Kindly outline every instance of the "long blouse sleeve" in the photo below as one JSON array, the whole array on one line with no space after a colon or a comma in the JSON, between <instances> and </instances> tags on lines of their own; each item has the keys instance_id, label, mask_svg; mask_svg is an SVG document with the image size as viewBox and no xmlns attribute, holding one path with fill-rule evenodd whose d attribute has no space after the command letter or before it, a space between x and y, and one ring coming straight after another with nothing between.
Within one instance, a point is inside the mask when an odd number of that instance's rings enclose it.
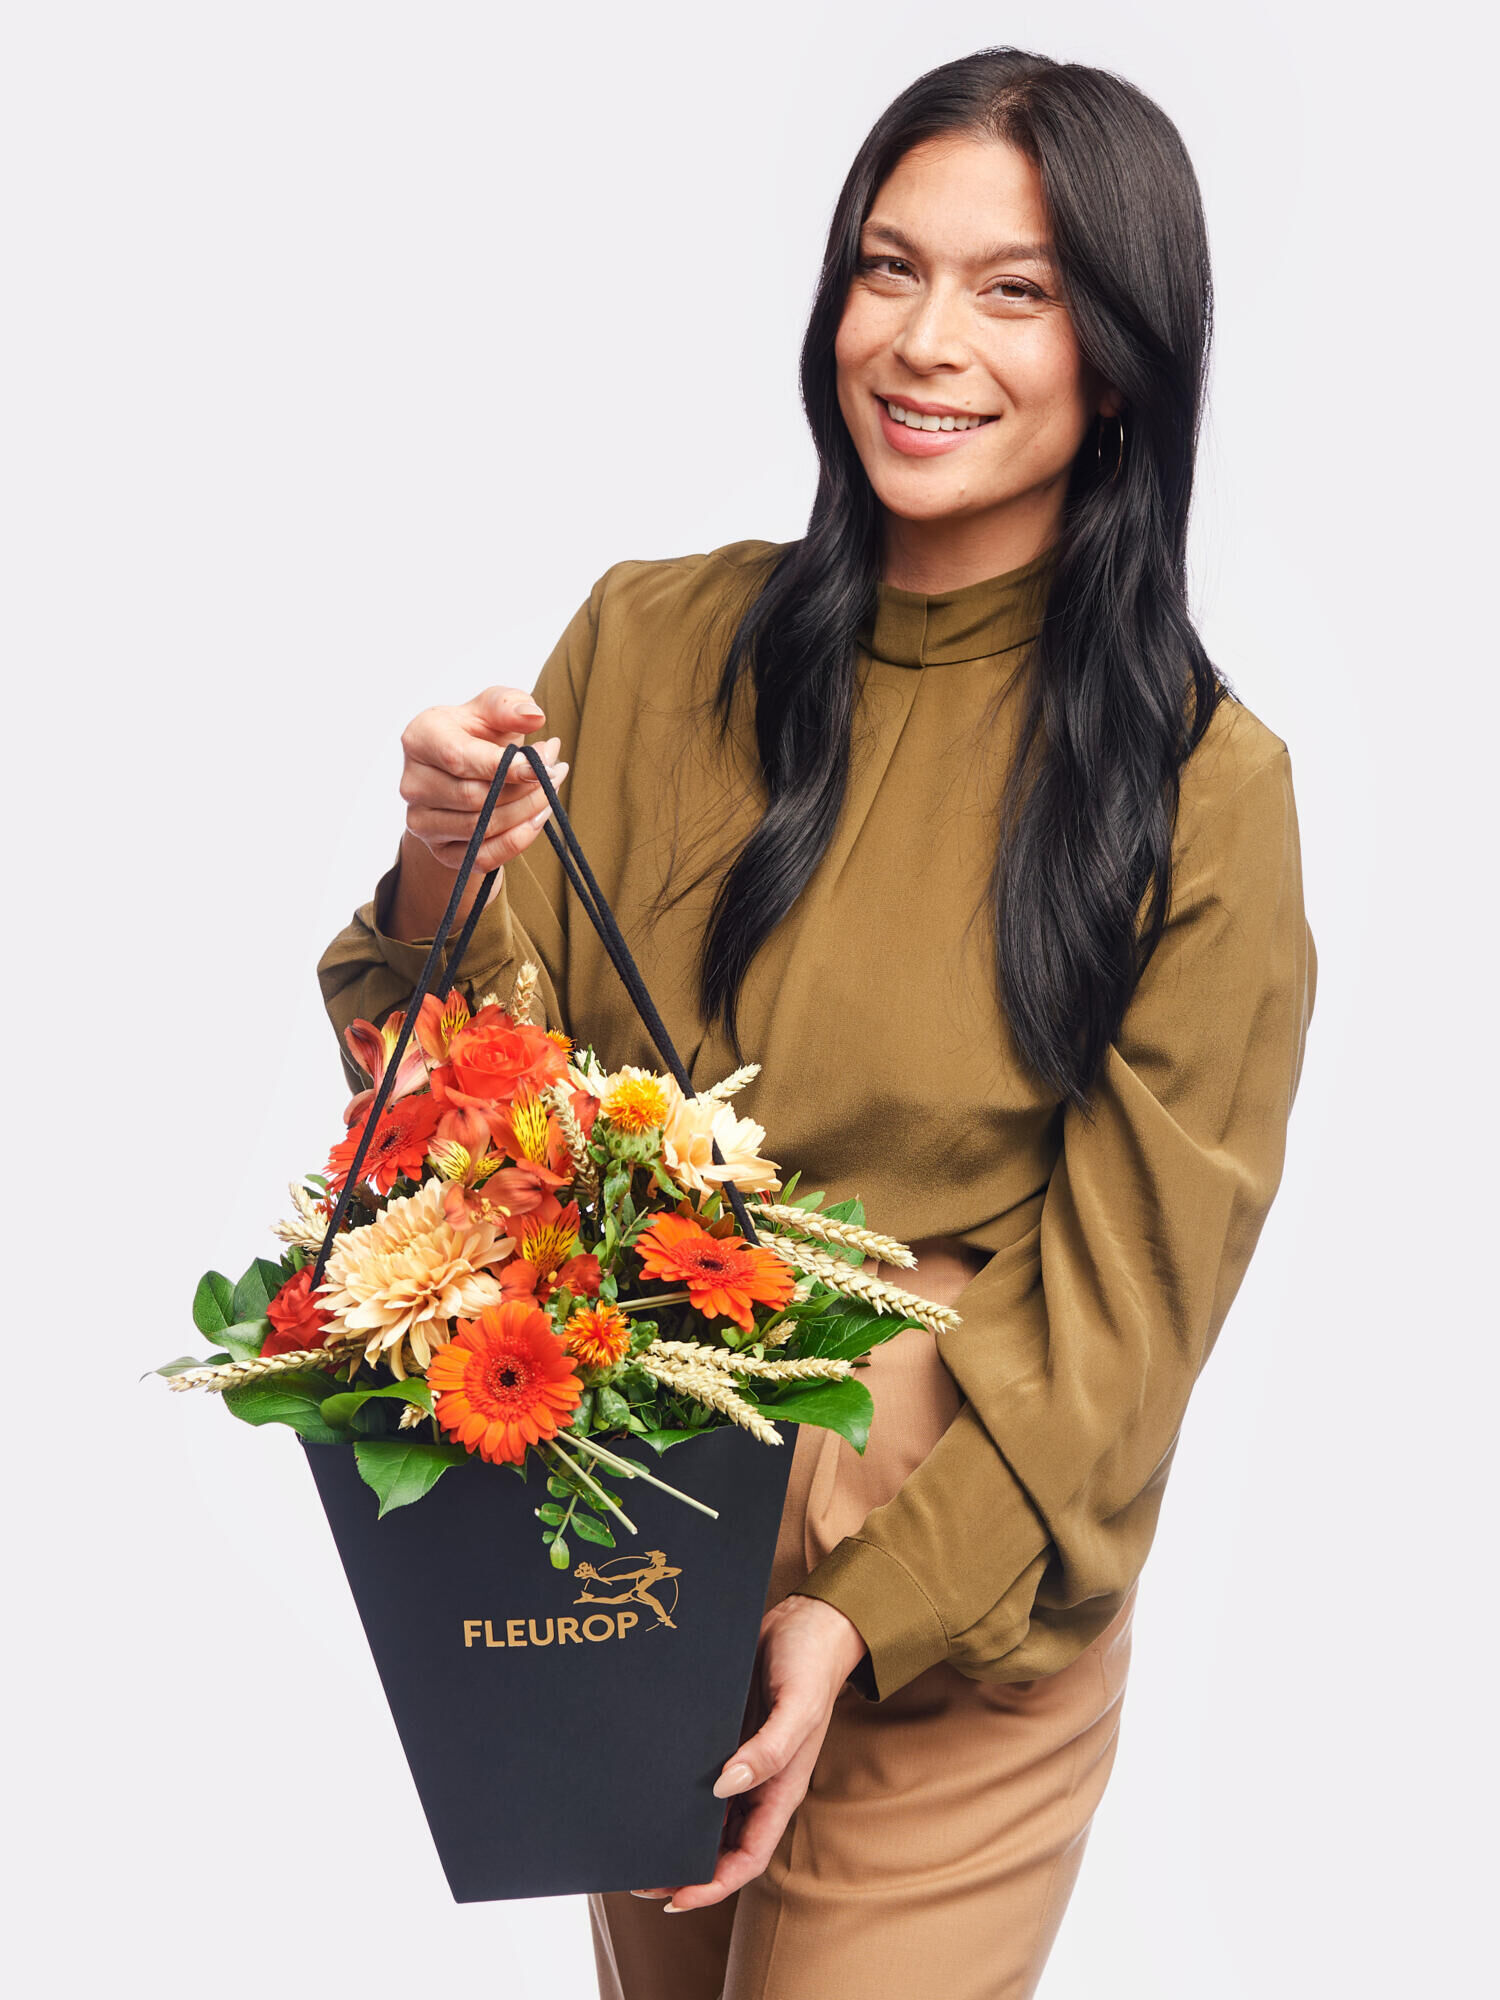
<instances>
[{"instance_id":1,"label":"long blouse sleeve","mask_svg":"<svg viewBox=\"0 0 1500 2000\"><path fill-rule=\"evenodd\" d=\"M1065 1110L1059 1151L1030 1233L984 1266L956 1301L962 1323L937 1343L965 1399L956 1420L893 1497L827 1555L797 1592L834 1603L854 1621L870 1648L863 1690L883 1698L940 1660L977 1679L1023 1679L1056 1670L1111 1618L1147 1555L1186 1401L1236 1293L1281 1177L1289 1111L1297 1088L1316 981L1316 957L1303 906L1299 837L1286 747L1263 731L1272 753L1226 789L1197 783L1192 759L1186 769L1169 918L1102 1068L1089 1117Z\"/></svg>"}]
</instances>

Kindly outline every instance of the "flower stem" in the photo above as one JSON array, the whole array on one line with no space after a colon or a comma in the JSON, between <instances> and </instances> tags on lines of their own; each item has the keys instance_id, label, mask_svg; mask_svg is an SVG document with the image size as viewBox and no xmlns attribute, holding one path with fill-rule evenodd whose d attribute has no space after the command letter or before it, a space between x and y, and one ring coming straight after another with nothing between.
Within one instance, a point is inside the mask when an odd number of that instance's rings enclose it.
<instances>
[{"instance_id":1,"label":"flower stem","mask_svg":"<svg viewBox=\"0 0 1500 2000\"><path fill-rule=\"evenodd\" d=\"M554 1459L569 1467L576 1478L597 1497L597 1504L616 1516L632 1535L639 1532L635 1525L589 1474L579 1462L557 1448L557 1442L554 1438L547 1447Z\"/></svg>"},{"instance_id":2,"label":"flower stem","mask_svg":"<svg viewBox=\"0 0 1500 2000\"><path fill-rule=\"evenodd\" d=\"M643 1311L663 1305L690 1302L690 1293L686 1288L657 1294L642 1295L614 1301L620 1310L626 1312Z\"/></svg>"},{"instance_id":3,"label":"flower stem","mask_svg":"<svg viewBox=\"0 0 1500 2000\"><path fill-rule=\"evenodd\" d=\"M656 1477L636 1463L617 1456L600 1445L592 1438L570 1438L569 1442L577 1449L587 1450L623 1478L639 1478L713 1519L719 1519L718 1511Z\"/></svg>"}]
</instances>

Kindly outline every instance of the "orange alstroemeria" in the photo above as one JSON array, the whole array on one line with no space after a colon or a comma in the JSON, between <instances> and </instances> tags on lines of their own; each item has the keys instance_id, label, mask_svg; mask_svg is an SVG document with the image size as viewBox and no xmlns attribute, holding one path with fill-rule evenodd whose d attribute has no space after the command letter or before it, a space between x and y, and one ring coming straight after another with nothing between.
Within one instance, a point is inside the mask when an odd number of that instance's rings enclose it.
<instances>
[{"instance_id":1,"label":"orange alstroemeria","mask_svg":"<svg viewBox=\"0 0 1500 2000\"><path fill-rule=\"evenodd\" d=\"M433 993L425 996L418 1014L414 1035L429 1063L434 1068L447 1061L453 1040L469 1024L471 1017L468 1005L461 992L452 988L444 1002Z\"/></svg>"},{"instance_id":2,"label":"orange alstroemeria","mask_svg":"<svg viewBox=\"0 0 1500 2000\"><path fill-rule=\"evenodd\" d=\"M345 1041L356 1062L372 1078L372 1087L356 1093L344 1108L345 1125L352 1126L362 1120L373 1101L399 1037L404 1016L397 1010L379 1027L359 1017L351 1021L345 1032ZM428 1063L414 1032L403 1054L388 1105L424 1087L428 1081Z\"/></svg>"},{"instance_id":3,"label":"orange alstroemeria","mask_svg":"<svg viewBox=\"0 0 1500 2000\"><path fill-rule=\"evenodd\" d=\"M544 1302L559 1285L587 1297L597 1296L602 1275L596 1254L580 1251L578 1204L570 1201L565 1208L548 1194L530 1215L509 1217L506 1230L517 1244L517 1253L498 1274L507 1297L527 1292Z\"/></svg>"}]
</instances>

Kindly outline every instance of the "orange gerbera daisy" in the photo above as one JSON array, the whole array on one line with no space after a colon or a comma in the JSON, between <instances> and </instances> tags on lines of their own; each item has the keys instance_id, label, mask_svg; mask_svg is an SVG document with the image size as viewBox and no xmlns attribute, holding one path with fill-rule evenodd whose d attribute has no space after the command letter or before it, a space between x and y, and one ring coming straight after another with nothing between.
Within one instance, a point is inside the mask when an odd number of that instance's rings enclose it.
<instances>
[{"instance_id":1,"label":"orange gerbera daisy","mask_svg":"<svg viewBox=\"0 0 1500 2000\"><path fill-rule=\"evenodd\" d=\"M615 1306L607 1302L597 1302L575 1309L564 1325L562 1338L569 1352L584 1365L599 1368L611 1367L623 1358L630 1341L630 1327L626 1316Z\"/></svg>"},{"instance_id":2,"label":"orange gerbera daisy","mask_svg":"<svg viewBox=\"0 0 1500 2000\"><path fill-rule=\"evenodd\" d=\"M584 1388L567 1351L552 1330L547 1316L528 1300L483 1308L477 1320L457 1320L458 1332L430 1361L426 1377L436 1397L435 1414L441 1427L490 1463L521 1462L528 1447L554 1437L579 1403Z\"/></svg>"},{"instance_id":3,"label":"orange gerbera daisy","mask_svg":"<svg viewBox=\"0 0 1500 2000\"><path fill-rule=\"evenodd\" d=\"M440 1108L429 1092L392 1101L383 1113L361 1167L361 1176L383 1194L388 1194L399 1175L418 1181L422 1180L426 1154L437 1126ZM338 1194L353 1163L366 1121L361 1120L331 1152L326 1167L333 1193Z\"/></svg>"},{"instance_id":4,"label":"orange gerbera daisy","mask_svg":"<svg viewBox=\"0 0 1500 2000\"><path fill-rule=\"evenodd\" d=\"M645 1277L664 1279L687 1288L691 1305L708 1318L727 1316L747 1331L753 1328L753 1302L778 1307L790 1298L796 1281L790 1269L770 1252L734 1234L715 1236L693 1219L675 1212L659 1215L635 1241Z\"/></svg>"}]
</instances>

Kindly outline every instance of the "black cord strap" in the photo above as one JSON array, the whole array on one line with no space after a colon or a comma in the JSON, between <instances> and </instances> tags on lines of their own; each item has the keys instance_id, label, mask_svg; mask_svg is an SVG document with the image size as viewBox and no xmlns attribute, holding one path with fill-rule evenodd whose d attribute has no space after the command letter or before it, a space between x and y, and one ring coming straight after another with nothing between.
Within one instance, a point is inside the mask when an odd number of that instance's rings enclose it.
<instances>
[{"instance_id":1,"label":"black cord strap","mask_svg":"<svg viewBox=\"0 0 1500 2000\"><path fill-rule=\"evenodd\" d=\"M424 997L433 988L439 962L513 757L520 754L529 762L553 810L544 828L571 884L610 957L641 1020L669 1071L687 1096L695 1095L695 1087L675 1048L605 896L597 882L535 745L509 744L503 751L461 862L450 897L405 1010L401 1031L389 1057L312 1272L311 1288L319 1285L334 1241L346 1215L377 1125L390 1097ZM497 867L486 875L442 971L438 991L447 995L501 870ZM721 1183L744 1237L754 1245L760 1240L737 1185L731 1181ZM725 1162L717 1141L712 1142L713 1159L721 1166Z\"/></svg>"}]
</instances>

